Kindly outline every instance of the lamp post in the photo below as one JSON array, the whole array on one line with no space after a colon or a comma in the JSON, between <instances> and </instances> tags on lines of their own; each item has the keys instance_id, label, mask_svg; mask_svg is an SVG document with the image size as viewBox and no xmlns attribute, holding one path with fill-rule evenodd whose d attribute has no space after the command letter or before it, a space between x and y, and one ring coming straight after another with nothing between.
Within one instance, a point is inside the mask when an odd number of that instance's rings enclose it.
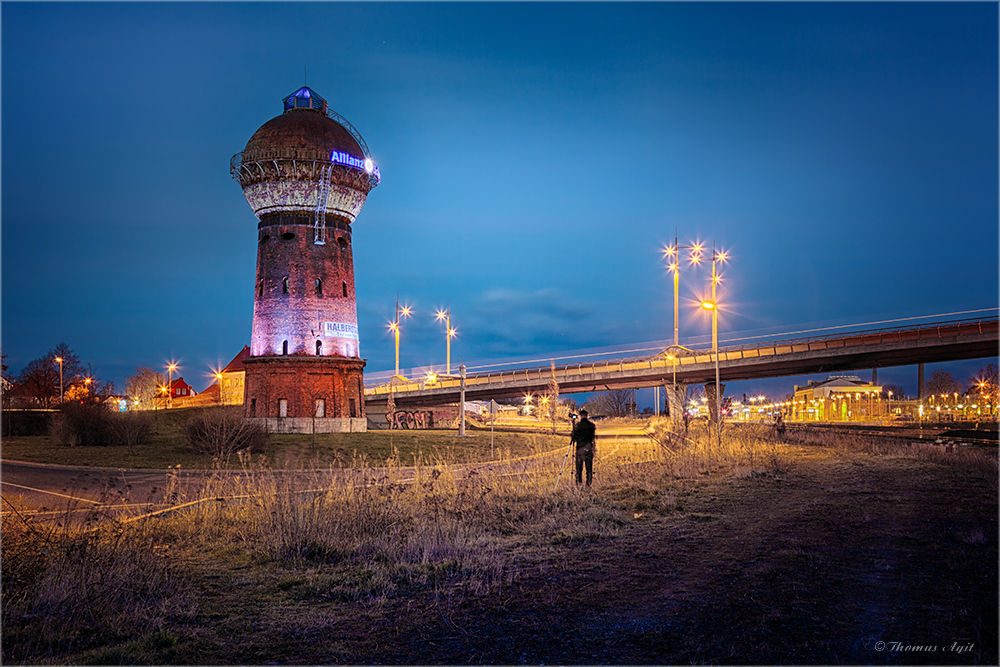
<instances>
[{"instance_id":1,"label":"lamp post","mask_svg":"<svg viewBox=\"0 0 1000 667\"><path fill-rule=\"evenodd\" d=\"M679 345L679 267L681 250L689 250L689 262L697 264L702 258L703 244L699 243L691 245L680 245L675 234L675 242L673 246L666 246L662 251L667 258L672 261L667 268L673 274L674 302L673 318L674 330L673 345Z\"/></svg>"},{"instance_id":2,"label":"lamp post","mask_svg":"<svg viewBox=\"0 0 1000 667\"><path fill-rule=\"evenodd\" d=\"M667 269L673 274L673 348L679 348L679 290L680 250L689 250L688 261L694 265L702 260L703 243L696 243L688 245L680 245L676 233L674 245L664 247L662 252L669 262ZM676 354L670 353L667 357L672 363L673 392L671 402L672 407L680 402L683 412L683 401L677 401L677 389L676 372L677 358ZM675 419L672 414L671 419Z\"/></svg>"},{"instance_id":3,"label":"lamp post","mask_svg":"<svg viewBox=\"0 0 1000 667\"><path fill-rule=\"evenodd\" d=\"M457 330L453 329L450 324L450 306L443 311L439 310L436 314L436 319L439 321L444 320L446 324L446 374L450 375L450 356L451 338L457 335Z\"/></svg>"},{"instance_id":4,"label":"lamp post","mask_svg":"<svg viewBox=\"0 0 1000 667\"><path fill-rule=\"evenodd\" d=\"M64 399L63 373L63 367L64 359L61 357L57 357L53 360L59 364L60 374L60 403L62 403Z\"/></svg>"},{"instance_id":5,"label":"lamp post","mask_svg":"<svg viewBox=\"0 0 1000 667\"><path fill-rule=\"evenodd\" d=\"M394 320L389 324L389 329L394 332L395 342L395 375L399 376L399 357L400 335L400 316L410 316L411 310L409 306L404 306L401 308L397 298Z\"/></svg>"},{"instance_id":6,"label":"lamp post","mask_svg":"<svg viewBox=\"0 0 1000 667\"><path fill-rule=\"evenodd\" d=\"M717 262L725 261L726 253L716 251L713 243L712 258L711 301L702 301L702 307L712 311L712 331L713 351L715 358L715 380L717 441L721 449L721 405L722 399L720 389L718 334L718 315L717 284L721 279L717 272Z\"/></svg>"},{"instance_id":7,"label":"lamp post","mask_svg":"<svg viewBox=\"0 0 1000 667\"><path fill-rule=\"evenodd\" d=\"M178 367L176 363L170 363L167 368L168 370L167 400L167 407L168 409L172 407L172 393L173 389L172 384L172 374L174 370Z\"/></svg>"}]
</instances>

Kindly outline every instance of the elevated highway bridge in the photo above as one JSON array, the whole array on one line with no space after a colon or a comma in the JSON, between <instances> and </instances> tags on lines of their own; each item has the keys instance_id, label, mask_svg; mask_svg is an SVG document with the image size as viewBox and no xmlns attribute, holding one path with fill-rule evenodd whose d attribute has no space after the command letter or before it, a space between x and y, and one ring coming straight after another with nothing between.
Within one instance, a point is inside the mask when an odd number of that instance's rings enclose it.
<instances>
[{"instance_id":1,"label":"elevated highway bridge","mask_svg":"<svg viewBox=\"0 0 1000 667\"><path fill-rule=\"evenodd\" d=\"M718 349L719 378L723 382L789 376L995 357L1000 347L1000 328L997 317L937 322L910 327L859 331L837 335L774 341ZM465 400L484 400L546 393L554 377L562 394L669 385L675 382L687 385L715 382L715 356L712 349L693 350L673 346L653 356L468 374L465 380ZM395 378L391 383L365 388L366 404L373 406L386 403L391 392L397 409L458 403L463 382L453 375L433 382Z\"/></svg>"}]
</instances>

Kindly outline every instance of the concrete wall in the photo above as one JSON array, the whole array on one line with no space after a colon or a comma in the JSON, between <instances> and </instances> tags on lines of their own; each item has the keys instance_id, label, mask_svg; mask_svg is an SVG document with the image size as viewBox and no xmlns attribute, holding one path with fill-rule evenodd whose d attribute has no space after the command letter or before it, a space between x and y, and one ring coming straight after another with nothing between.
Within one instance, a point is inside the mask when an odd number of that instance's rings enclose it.
<instances>
[{"instance_id":1,"label":"concrete wall","mask_svg":"<svg viewBox=\"0 0 1000 667\"><path fill-rule=\"evenodd\" d=\"M285 418L258 418L251 421L263 423L270 432L275 433L294 434L311 434L315 425L315 433L363 432L367 431L366 418L297 418L287 417Z\"/></svg>"}]
</instances>

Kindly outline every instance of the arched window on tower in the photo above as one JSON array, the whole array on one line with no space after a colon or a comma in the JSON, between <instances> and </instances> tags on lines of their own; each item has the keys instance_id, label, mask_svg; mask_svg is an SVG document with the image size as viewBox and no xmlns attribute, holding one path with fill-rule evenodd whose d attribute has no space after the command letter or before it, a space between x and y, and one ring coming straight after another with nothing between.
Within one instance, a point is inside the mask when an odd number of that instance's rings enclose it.
<instances>
[{"instance_id":1,"label":"arched window on tower","mask_svg":"<svg viewBox=\"0 0 1000 667\"><path fill-rule=\"evenodd\" d=\"M262 298L264 291L264 282L262 279L259 283L258 290L258 296Z\"/></svg>"},{"instance_id":2,"label":"arched window on tower","mask_svg":"<svg viewBox=\"0 0 1000 667\"><path fill-rule=\"evenodd\" d=\"M288 341L284 340L282 344L282 354L287 356L288 352Z\"/></svg>"},{"instance_id":3,"label":"arched window on tower","mask_svg":"<svg viewBox=\"0 0 1000 667\"><path fill-rule=\"evenodd\" d=\"M346 281L342 281L342 288L343 296L346 297L348 296L348 290Z\"/></svg>"},{"instance_id":4,"label":"arched window on tower","mask_svg":"<svg viewBox=\"0 0 1000 667\"><path fill-rule=\"evenodd\" d=\"M282 281L282 293L288 293L289 291L289 281L288 277L284 277Z\"/></svg>"},{"instance_id":5,"label":"arched window on tower","mask_svg":"<svg viewBox=\"0 0 1000 667\"><path fill-rule=\"evenodd\" d=\"M322 341L318 340L317 340L315 345L316 349L316 355L321 357L322 353Z\"/></svg>"},{"instance_id":6,"label":"arched window on tower","mask_svg":"<svg viewBox=\"0 0 1000 667\"><path fill-rule=\"evenodd\" d=\"M318 277L315 281L315 294L318 296L322 296L323 292L322 283L322 279Z\"/></svg>"}]
</instances>

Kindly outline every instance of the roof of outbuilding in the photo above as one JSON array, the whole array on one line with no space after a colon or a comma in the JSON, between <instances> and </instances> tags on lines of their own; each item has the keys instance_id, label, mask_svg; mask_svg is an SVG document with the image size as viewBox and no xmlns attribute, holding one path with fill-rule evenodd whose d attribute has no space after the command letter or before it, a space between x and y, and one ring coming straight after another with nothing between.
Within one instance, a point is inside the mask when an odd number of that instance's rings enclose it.
<instances>
[{"instance_id":1,"label":"roof of outbuilding","mask_svg":"<svg viewBox=\"0 0 1000 667\"><path fill-rule=\"evenodd\" d=\"M245 372L245 367L242 362L245 359L250 356L250 348L247 344L220 373L237 372Z\"/></svg>"}]
</instances>

